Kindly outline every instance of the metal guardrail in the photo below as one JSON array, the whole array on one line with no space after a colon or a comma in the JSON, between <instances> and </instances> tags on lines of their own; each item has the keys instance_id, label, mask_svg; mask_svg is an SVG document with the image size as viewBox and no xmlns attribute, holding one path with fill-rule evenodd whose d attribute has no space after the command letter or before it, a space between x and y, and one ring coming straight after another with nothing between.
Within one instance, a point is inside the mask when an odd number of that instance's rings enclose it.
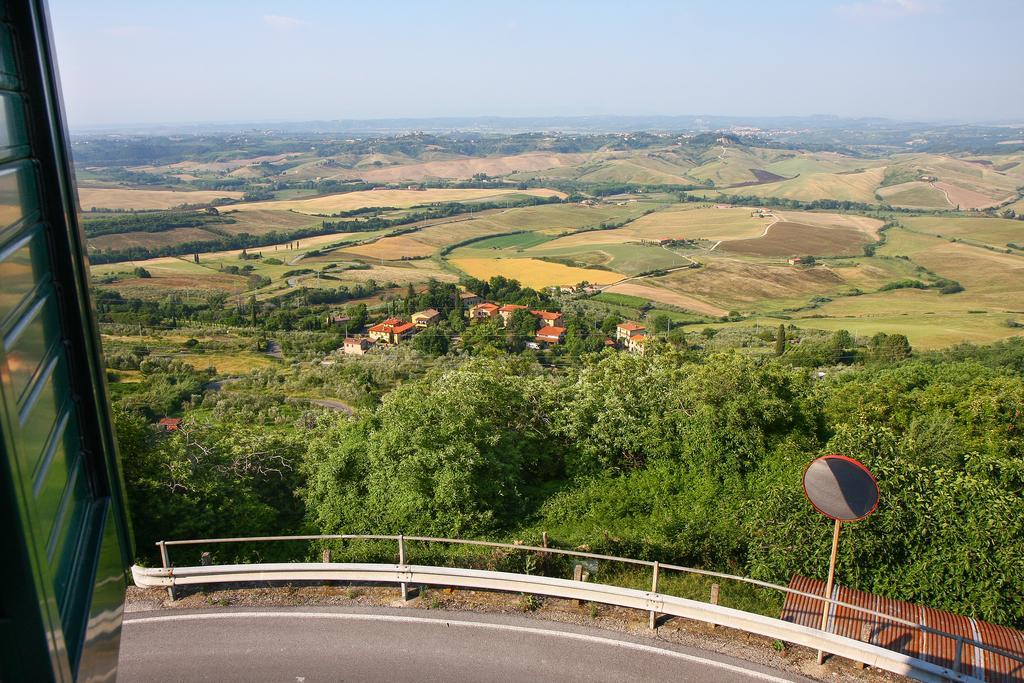
<instances>
[{"instance_id":1,"label":"metal guardrail","mask_svg":"<svg viewBox=\"0 0 1024 683\"><path fill-rule=\"evenodd\" d=\"M984 682L959 670L963 646L968 645L1023 663L1023 657L987 644L853 604L746 577L651 561L541 546L419 536L338 534L175 540L158 542L163 567L157 568L131 567L136 585L146 587L166 587L173 600L175 586L235 582L294 581L358 581L399 584L406 600L408 583L525 593L608 604L648 611L652 629L658 613L737 629L827 652L922 681ZM839 606L892 623L908 626L937 637L949 638L957 644L954 668L947 668L876 645L762 615L656 592L661 572L665 570L735 581L811 599L834 606ZM652 568L652 588L650 592L598 583L505 572L408 564L407 542L438 543L492 548L599 560ZM391 541L397 543L398 564L322 563L278 563L175 567L170 563L169 546L288 541L327 541L331 540L364 540Z\"/></svg>"}]
</instances>

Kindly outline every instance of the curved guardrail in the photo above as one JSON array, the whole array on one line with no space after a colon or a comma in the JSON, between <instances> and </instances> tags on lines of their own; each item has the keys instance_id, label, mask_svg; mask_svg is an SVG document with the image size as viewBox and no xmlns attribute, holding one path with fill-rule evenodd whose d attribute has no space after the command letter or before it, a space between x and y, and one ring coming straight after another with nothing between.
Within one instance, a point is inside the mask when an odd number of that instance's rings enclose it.
<instances>
[{"instance_id":1,"label":"curved guardrail","mask_svg":"<svg viewBox=\"0 0 1024 683\"><path fill-rule=\"evenodd\" d=\"M650 561L547 547L471 540L399 535L319 535L179 540L158 542L163 566L157 568L131 567L136 586L166 587L172 595L175 586L276 581L340 581L400 584L404 599L408 583L523 593L601 603L650 612L653 626L655 613L696 620L809 647L922 681L961 681L965 683L984 683L983 679L872 644L775 618L656 592L660 572L670 570L742 582L787 593L798 594L825 603L842 606L880 619L921 629L931 635L955 640L958 654L965 644L1020 661L1017 655L978 641L973 641L866 608L750 578ZM406 559L406 545L408 541L478 546L600 560L651 567L652 571L652 591L645 591L604 584L542 576L495 571L409 564ZM168 546L299 540L314 541L337 540L372 540L397 542L398 564L314 562L213 565L174 567L170 562Z\"/></svg>"}]
</instances>

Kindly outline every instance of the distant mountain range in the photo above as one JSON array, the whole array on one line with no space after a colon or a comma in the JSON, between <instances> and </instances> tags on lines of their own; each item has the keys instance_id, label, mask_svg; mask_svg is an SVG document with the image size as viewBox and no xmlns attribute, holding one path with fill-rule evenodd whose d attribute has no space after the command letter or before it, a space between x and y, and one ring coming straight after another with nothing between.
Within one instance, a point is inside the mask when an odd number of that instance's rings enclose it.
<instances>
[{"instance_id":1,"label":"distant mountain range","mask_svg":"<svg viewBox=\"0 0 1024 683\"><path fill-rule=\"evenodd\" d=\"M590 133L608 133L642 131L687 132L726 130L745 127L772 130L796 129L833 130L924 130L948 127L1018 127L1023 124L1000 123L968 124L953 121L935 122L912 122L878 118L850 118L828 115L759 117L719 116L712 115L642 116L600 115L596 116L528 117L450 117L322 120L314 121L263 121L181 124L124 124L105 126L72 126L74 134L122 133L127 134L162 134L177 133L196 134L271 131L281 133L349 133L361 135L391 135L417 131L439 133L457 131L504 134L522 132L548 131Z\"/></svg>"}]
</instances>

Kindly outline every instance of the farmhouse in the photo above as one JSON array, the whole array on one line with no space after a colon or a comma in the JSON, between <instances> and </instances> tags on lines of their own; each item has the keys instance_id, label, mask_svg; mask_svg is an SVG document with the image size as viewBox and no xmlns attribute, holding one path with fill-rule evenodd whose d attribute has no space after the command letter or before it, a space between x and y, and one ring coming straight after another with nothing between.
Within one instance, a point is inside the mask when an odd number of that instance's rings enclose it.
<instances>
[{"instance_id":1,"label":"farmhouse","mask_svg":"<svg viewBox=\"0 0 1024 683\"><path fill-rule=\"evenodd\" d=\"M616 335L615 339L620 342L626 342L627 346L628 346L629 339L635 335L642 334L646 332L645 326L632 322L627 322L616 325Z\"/></svg>"},{"instance_id":2,"label":"farmhouse","mask_svg":"<svg viewBox=\"0 0 1024 683\"><path fill-rule=\"evenodd\" d=\"M436 324L440 321L441 313L435 309L429 308L412 314L411 319L412 323L417 327L421 329Z\"/></svg>"},{"instance_id":3,"label":"farmhouse","mask_svg":"<svg viewBox=\"0 0 1024 683\"><path fill-rule=\"evenodd\" d=\"M499 306L490 302L483 302L475 305L470 308L470 320L484 320L492 318L499 314Z\"/></svg>"},{"instance_id":4,"label":"farmhouse","mask_svg":"<svg viewBox=\"0 0 1024 683\"><path fill-rule=\"evenodd\" d=\"M502 306L497 310L502 320L502 324L507 327L515 311L528 309L526 306L513 304L507 304Z\"/></svg>"},{"instance_id":5,"label":"farmhouse","mask_svg":"<svg viewBox=\"0 0 1024 683\"><path fill-rule=\"evenodd\" d=\"M552 326L545 326L538 331L535 340L540 344L545 344L550 345L559 343L563 340L566 329L562 327Z\"/></svg>"},{"instance_id":6,"label":"farmhouse","mask_svg":"<svg viewBox=\"0 0 1024 683\"><path fill-rule=\"evenodd\" d=\"M346 338L343 343L343 353L347 355L363 355L372 348L373 344L371 340L364 337L354 338Z\"/></svg>"},{"instance_id":7,"label":"farmhouse","mask_svg":"<svg viewBox=\"0 0 1024 683\"><path fill-rule=\"evenodd\" d=\"M158 426L165 431L170 432L178 430L182 421L182 418L168 418L166 417L159 420Z\"/></svg>"},{"instance_id":8,"label":"farmhouse","mask_svg":"<svg viewBox=\"0 0 1024 683\"><path fill-rule=\"evenodd\" d=\"M369 328L368 333L371 340L392 344L397 344L411 336L416 330L416 326L411 323L407 323L397 318L389 318L382 322Z\"/></svg>"},{"instance_id":9,"label":"farmhouse","mask_svg":"<svg viewBox=\"0 0 1024 683\"><path fill-rule=\"evenodd\" d=\"M464 306L472 306L480 303L484 300L472 292L465 291L458 294L459 299Z\"/></svg>"},{"instance_id":10,"label":"farmhouse","mask_svg":"<svg viewBox=\"0 0 1024 683\"><path fill-rule=\"evenodd\" d=\"M805 261L800 257L790 257L787 261L789 265L800 265Z\"/></svg>"},{"instance_id":11,"label":"farmhouse","mask_svg":"<svg viewBox=\"0 0 1024 683\"><path fill-rule=\"evenodd\" d=\"M629 337L626 348L631 353L643 354L645 349L645 344L649 338L646 334L641 333L639 334L635 334Z\"/></svg>"},{"instance_id":12,"label":"farmhouse","mask_svg":"<svg viewBox=\"0 0 1024 683\"><path fill-rule=\"evenodd\" d=\"M556 327L562 324L563 320L563 315L558 312L554 312L539 310L534 310L530 312L538 318L538 322L541 328L548 327Z\"/></svg>"},{"instance_id":13,"label":"farmhouse","mask_svg":"<svg viewBox=\"0 0 1024 683\"><path fill-rule=\"evenodd\" d=\"M350 317L345 315L341 315L329 314L326 321L328 326L332 326L347 327L350 322Z\"/></svg>"},{"instance_id":14,"label":"farmhouse","mask_svg":"<svg viewBox=\"0 0 1024 683\"><path fill-rule=\"evenodd\" d=\"M727 209L732 208L732 204L715 204L714 207L716 209Z\"/></svg>"}]
</instances>

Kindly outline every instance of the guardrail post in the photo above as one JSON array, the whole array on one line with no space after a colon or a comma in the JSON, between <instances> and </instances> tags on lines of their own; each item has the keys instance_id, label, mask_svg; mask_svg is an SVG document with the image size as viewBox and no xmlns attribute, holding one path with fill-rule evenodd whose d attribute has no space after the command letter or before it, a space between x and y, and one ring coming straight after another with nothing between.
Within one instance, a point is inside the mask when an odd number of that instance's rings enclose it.
<instances>
[{"instance_id":1,"label":"guardrail post","mask_svg":"<svg viewBox=\"0 0 1024 683\"><path fill-rule=\"evenodd\" d=\"M325 549L322 553L322 563L331 563L331 549Z\"/></svg>"},{"instance_id":2,"label":"guardrail post","mask_svg":"<svg viewBox=\"0 0 1024 683\"><path fill-rule=\"evenodd\" d=\"M873 628L871 623L866 622L861 624L860 633L860 641L866 643L870 643ZM867 665L863 662L858 662L858 668L865 669Z\"/></svg>"},{"instance_id":3,"label":"guardrail post","mask_svg":"<svg viewBox=\"0 0 1024 683\"><path fill-rule=\"evenodd\" d=\"M720 585L717 583L712 583L710 589L709 603L713 605L719 605L720 589ZM717 628L717 624L712 624L712 629Z\"/></svg>"},{"instance_id":4,"label":"guardrail post","mask_svg":"<svg viewBox=\"0 0 1024 683\"><path fill-rule=\"evenodd\" d=\"M158 544L160 549L162 567L166 570L170 568L168 553L165 541L160 541ZM175 591L174 591L173 582L167 589L169 597L172 601L175 600Z\"/></svg>"},{"instance_id":5,"label":"guardrail post","mask_svg":"<svg viewBox=\"0 0 1024 683\"><path fill-rule=\"evenodd\" d=\"M954 661L953 666L953 671L956 673L960 673L962 662L962 653L964 642L963 638L957 635L956 640L956 644Z\"/></svg>"},{"instance_id":6,"label":"guardrail post","mask_svg":"<svg viewBox=\"0 0 1024 683\"><path fill-rule=\"evenodd\" d=\"M583 564L575 564L573 574L573 581L583 581L584 579ZM582 606L587 601L583 600L577 600L578 606Z\"/></svg>"},{"instance_id":7,"label":"guardrail post","mask_svg":"<svg viewBox=\"0 0 1024 683\"><path fill-rule=\"evenodd\" d=\"M212 563L211 555L209 551L205 551L201 553L200 562L200 566L210 566Z\"/></svg>"},{"instance_id":8,"label":"guardrail post","mask_svg":"<svg viewBox=\"0 0 1024 683\"><path fill-rule=\"evenodd\" d=\"M404 533L398 536L399 560L399 565L403 567L406 565ZM404 602L408 600L408 596L407 583L403 582L401 584L401 597Z\"/></svg>"},{"instance_id":9,"label":"guardrail post","mask_svg":"<svg viewBox=\"0 0 1024 683\"><path fill-rule=\"evenodd\" d=\"M658 587L660 567L659 561L655 560L652 569L652 593L658 593ZM656 629L657 613L652 609L649 614L649 629Z\"/></svg>"}]
</instances>

